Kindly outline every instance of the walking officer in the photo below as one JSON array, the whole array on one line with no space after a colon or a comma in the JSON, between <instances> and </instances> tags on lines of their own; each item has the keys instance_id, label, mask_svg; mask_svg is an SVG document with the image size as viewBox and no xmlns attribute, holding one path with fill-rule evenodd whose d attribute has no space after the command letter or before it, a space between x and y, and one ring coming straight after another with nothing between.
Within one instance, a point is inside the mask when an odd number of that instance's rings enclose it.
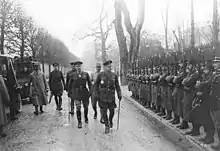
<instances>
[{"instance_id":1,"label":"walking officer","mask_svg":"<svg viewBox=\"0 0 220 151\"><path fill-rule=\"evenodd\" d=\"M94 119L97 119L97 103L98 99L96 94L95 96L95 92L93 90L91 98L93 110L94 110ZM94 87L94 84L97 78L97 75L100 73L101 69L101 65L102 64L98 63L96 65L96 71L95 72L91 74L91 81ZM104 124L104 121L101 117L100 122Z\"/></svg>"},{"instance_id":2,"label":"walking officer","mask_svg":"<svg viewBox=\"0 0 220 151\"><path fill-rule=\"evenodd\" d=\"M49 84L51 92L51 94L55 96L55 100L57 108L57 110L62 110L62 96L64 88L65 82L64 83L64 78L62 72L58 70L58 68L59 64L57 63L53 63L54 70L50 73L49 78Z\"/></svg>"},{"instance_id":3,"label":"walking officer","mask_svg":"<svg viewBox=\"0 0 220 151\"><path fill-rule=\"evenodd\" d=\"M103 116L105 123L105 133L109 133L110 128L114 127L113 126L113 122L112 121L113 119L116 106L115 99L115 91L117 91L117 93L119 101L121 101L122 97L120 85L119 84L117 75L115 73L111 72L111 65L112 61L110 60L103 63L104 67L104 71L99 74L98 73L97 79L94 86L94 91L96 91L99 98L99 103L98 101L101 111L102 109ZM109 117L107 114L107 110L111 111L110 112Z\"/></svg>"},{"instance_id":4,"label":"walking officer","mask_svg":"<svg viewBox=\"0 0 220 151\"><path fill-rule=\"evenodd\" d=\"M75 67L74 62L71 62L70 64L72 68L68 73L67 71L66 79L66 83L65 87L68 94L68 97L72 98L71 97L71 90L68 89L68 85L71 77L74 72L76 72L76 71ZM71 112L70 110L69 114L74 115L74 101L75 100L71 99Z\"/></svg>"},{"instance_id":5,"label":"walking officer","mask_svg":"<svg viewBox=\"0 0 220 151\"><path fill-rule=\"evenodd\" d=\"M81 65L84 64L80 61L78 61L74 63L74 64L76 68L76 72L73 73L69 81L68 88L71 92L71 99L74 100L76 107L76 111L78 123L78 128L82 128L81 113L81 104L83 104L84 111L84 115L85 123L88 123L88 114L89 98L91 95L91 88L92 84L90 80L90 77L88 73L81 70ZM89 91L86 86L86 85L88 85Z\"/></svg>"}]
</instances>

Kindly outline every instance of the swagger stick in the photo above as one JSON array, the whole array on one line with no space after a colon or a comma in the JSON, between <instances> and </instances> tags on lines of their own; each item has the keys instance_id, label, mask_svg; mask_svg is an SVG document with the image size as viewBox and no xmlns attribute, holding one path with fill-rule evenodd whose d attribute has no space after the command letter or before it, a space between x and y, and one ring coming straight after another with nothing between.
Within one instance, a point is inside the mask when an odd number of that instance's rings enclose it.
<instances>
[{"instance_id":1,"label":"swagger stick","mask_svg":"<svg viewBox=\"0 0 220 151\"><path fill-rule=\"evenodd\" d=\"M121 100L119 100L118 115L117 126L117 131L119 129L119 125L120 113L120 108Z\"/></svg>"}]
</instances>

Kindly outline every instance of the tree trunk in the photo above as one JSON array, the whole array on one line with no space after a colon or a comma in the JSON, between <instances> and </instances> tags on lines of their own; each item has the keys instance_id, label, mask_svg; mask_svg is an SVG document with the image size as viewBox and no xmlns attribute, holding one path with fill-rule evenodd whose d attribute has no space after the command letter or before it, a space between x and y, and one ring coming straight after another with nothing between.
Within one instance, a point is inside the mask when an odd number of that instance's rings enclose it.
<instances>
[{"instance_id":1,"label":"tree trunk","mask_svg":"<svg viewBox=\"0 0 220 151\"><path fill-rule=\"evenodd\" d=\"M25 40L24 37L23 24L24 23L20 23L20 27L21 37L21 41L20 54L21 60L23 63L24 57L24 46L25 48L24 44L25 46L24 41Z\"/></svg>"},{"instance_id":2,"label":"tree trunk","mask_svg":"<svg viewBox=\"0 0 220 151\"><path fill-rule=\"evenodd\" d=\"M194 0L191 0L191 48L194 48L195 46L195 32L194 19Z\"/></svg>"},{"instance_id":3,"label":"tree trunk","mask_svg":"<svg viewBox=\"0 0 220 151\"><path fill-rule=\"evenodd\" d=\"M106 42L102 37L101 41L101 45L102 49L101 47L102 51L102 61L103 63L107 61L107 57L106 48L105 43L106 45Z\"/></svg>"},{"instance_id":4,"label":"tree trunk","mask_svg":"<svg viewBox=\"0 0 220 151\"><path fill-rule=\"evenodd\" d=\"M219 44L218 35L219 31L218 27L219 29L218 24L218 11L217 0L213 0L213 39L214 51L214 55L219 56L220 56Z\"/></svg>"},{"instance_id":5,"label":"tree trunk","mask_svg":"<svg viewBox=\"0 0 220 151\"><path fill-rule=\"evenodd\" d=\"M125 37L122 25L122 18L121 11L117 3L115 3L115 13L116 19L115 24L115 28L117 39L118 44L120 53L120 79L121 85L127 85L126 74L127 74L128 66L128 51L126 43L126 37Z\"/></svg>"},{"instance_id":6,"label":"tree trunk","mask_svg":"<svg viewBox=\"0 0 220 151\"><path fill-rule=\"evenodd\" d=\"M4 54L4 45L5 31L5 22L4 13L2 13L3 17L2 15L2 19L1 32L1 41L0 46L1 44L0 50L1 48L1 54Z\"/></svg>"}]
</instances>

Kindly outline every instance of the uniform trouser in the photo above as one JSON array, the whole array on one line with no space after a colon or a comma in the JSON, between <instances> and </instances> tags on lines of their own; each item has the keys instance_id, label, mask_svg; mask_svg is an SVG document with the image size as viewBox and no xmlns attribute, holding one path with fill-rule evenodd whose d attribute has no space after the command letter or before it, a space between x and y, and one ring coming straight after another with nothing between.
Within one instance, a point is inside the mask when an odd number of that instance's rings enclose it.
<instances>
[{"instance_id":1,"label":"uniform trouser","mask_svg":"<svg viewBox=\"0 0 220 151\"><path fill-rule=\"evenodd\" d=\"M62 104L62 96L60 95L55 95L55 100L57 108L61 108Z\"/></svg>"},{"instance_id":2,"label":"uniform trouser","mask_svg":"<svg viewBox=\"0 0 220 151\"><path fill-rule=\"evenodd\" d=\"M81 122L81 104L83 104L84 112L85 121L86 120L88 120L88 113L89 99L85 100L74 100L75 102L76 108L77 118L78 122Z\"/></svg>"},{"instance_id":3,"label":"uniform trouser","mask_svg":"<svg viewBox=\"0 0 220 151\"><path fill-rule=\"evenodd\" d=\"M109 126L109 122L112 122L115 112L115 109L105 109L101 109L103 119L104 119L105 126ZM107 111L109 110L109 115L108 117Z\"/></svg>"},{"instance_id":4,"label":"uniform trouser","mask_svg":"<svg viewBox=\"0 0 220 151\"><path fill-rule=\"evenodd\" d=\"M107 127L109 126L109 122L113 123L112 122L114 116L116 105L114 101L112 102L105 102L99 101L99 106L102 114L102 118L104 119L105 126ZM109 112L109 117L107 113L108 109L110 113Z\"/></svg>"},{"instance_id":5,"label":"uniform trouser","mask_svg":"<svg viewBox=\"0 0 220 151\"><path fill-rule=\"evenodd\" d=\"M74 110L74 99L71 99L71 112L75 111Z\"/></svg>"},{"instance_id":6,"label":"uniform trouser","mask_svg":"<svg viewBox=\"0 0 220 151\"><path fill-rule=\"evenodd\" d=\"M97 97L93 96L92 95L91 100L92 106L95 113L97 113L97 104L98 100Z\"/></svg>"}]
</instances>

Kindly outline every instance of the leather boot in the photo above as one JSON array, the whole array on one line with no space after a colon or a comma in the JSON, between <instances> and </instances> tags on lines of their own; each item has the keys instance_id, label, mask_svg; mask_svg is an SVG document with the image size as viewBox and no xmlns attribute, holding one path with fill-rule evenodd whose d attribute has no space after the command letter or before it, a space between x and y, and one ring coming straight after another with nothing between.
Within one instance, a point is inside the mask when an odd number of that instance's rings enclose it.
<instances>
[{"instance_id":1,"label":"leather boot","mask_svg":"<svg viewBox=\"0 0 220 151\"><path fill-rule=\"evenodd\" d=\"M218 144L218 145L213 146L215 145L211 146L212 149L219 150L220 148L220 140ZM216 129L218 137L220 139L220 128L218 128Z\"/></svg>"},{"instance_id":2,"label":"leather boot","mask_svg":"<svg viewBox=\"0 0 220 151\"><path fill-rule=\"evenodd\" d=\"M155 113L160 113L160 106L157 106L156 109Z\"/></svg>"},{"instance_id":3,"label":"leather boot","mask_svg":"<svg viewBox=\"0 0 220 151\"><path fill-rule=\"evenodd\" d=\"M183 129L188 129L189 127L188 123L186 121L182 121L181 125L176 128L178 128L182 130Z\"/></svg>"},{"instance_id":4,"label":"leather boot","mask_svg":"<svg viewBox=\"0 0 220 151\"><path fill-rule=\"evenodd\" d=\"M109 124L110 128L113 128L113 121L114 113L114 109L110 109L109 120Z\"/></svg>"},{"instance_id":5,"label":"leather boot","mask_svg":"<svg viewBox=\"0 0 220 151\"><path fill-rule=\"evenodd\" d=\"M180 119L178 115L174 114L174 120L170 122L173 124L179 124L180 123Z\"/></svg>"},{"instance_id":6,"label":"leather boot","mask_svg":"<svg viewBox=\"0 0 220 151\"><path fill-rule=\"evenodd\" d=\"M105 126L105 133L109 133L110 131L110 130L109 126Z\"/></svg>"},{"instance_id":7,"label":"leather boot","mask_svg":"<svg viewBox=\"0 0 220 151\"><path fill-rule=\"evenodd\" d=\"M62 98L63 97L59 96L59 110L62 110Z\"/></svg>"},{"instance_id":8,"label":"leather boot","mask_svg":"<svg viewBox=\"0 0 220 151\"><path fill-rule=\"evenodd\" d=\"M159 112L158 116L165 116L166 115L165 110L166 109L162 108L160 114Z\"/></svg>"},{"instance_id":9,"label":"leather boot","mask_svg":"<svg viewBox=\"0 0 220 151\"><path fill-rule=\"evenodd\" d=\"M78 126L78 128L82 128L81 115L81 111L77 111L76 113L77 113Z\"/></svg>"},{"instance_id":10,"label":"leather boot","mask_svg":"<svg viewBox=\"0 0 220 151\"><path fill-rule=\"evenodd\" d=\"M88 108L86 108L85 107L84 112L85 123L88 123Z\"/></svg>"},{"instance_id":11,"label":"leather boot","mask_svg":"<svg viewBox=\"0 0 220 151\"><path fill-rule=\"evenodd\" d=\"M204 142L206 144L210 144L214 142L214 132L216 131L209 129L211 130L207 130L206 136Z\"/></svg>"},{"instance_id":12,"label":"leather boot","mask_svg":"<svg viewBox=\"0 0 220 151\"><path fill-rule=\"evenodd\" d=\"M167 120L171 120L172 118L172 111L168 110L167 111L167 115L165 119Z\"/></svg>"},{"instance_id":13,"label":"leather boot","mask_svg":"<svg viewBox=\"0 0 220 151\"><path fill-rule=\"evenodd\" d=\"M44 113L43 108L43 106L40 106L40 112L43 113Z\"/></svg>"},{"instance_id":14,"label":"leather boot","mask_svg":"<svg viewBox=\"0 0 220 151\"><path fill-rule=\"evenodd\" d=\"M34 114L37 115L38 115L38 106L35 106L35 110Z\"/></svg>"},{"instance_id":15,"label":"leather boot","mask_svg":"<svg viewBox=\"0 0 220 151\"><path fill-rule=\"evenodd\" d=\"M196 124L194 123L192 123L193 128L192 129L191 131L185 133L185 135L197 136L200 135L199 129L198 128Z\"/></svg>"},{"instance_id":16,"label":"leather boot","mask_svg":"<svg viewBox=\"0 0 220 151\"><path fill-rule=\"evenodd\" d=\"M57 110L59 110L59 105L58 96L55 96L56 109Z\"/></svg>"},{"instance_id":17,"label":"leather boot","mask_svg":"<svg viewBox=\"0 0 220 151\"><path fill-rule=\"evenodd\" d=\"M196 136L200 135L200 125L195 124L194 126L193 124L194 130L191 135L192 136Z\"/></svg>"}]
</instances>

